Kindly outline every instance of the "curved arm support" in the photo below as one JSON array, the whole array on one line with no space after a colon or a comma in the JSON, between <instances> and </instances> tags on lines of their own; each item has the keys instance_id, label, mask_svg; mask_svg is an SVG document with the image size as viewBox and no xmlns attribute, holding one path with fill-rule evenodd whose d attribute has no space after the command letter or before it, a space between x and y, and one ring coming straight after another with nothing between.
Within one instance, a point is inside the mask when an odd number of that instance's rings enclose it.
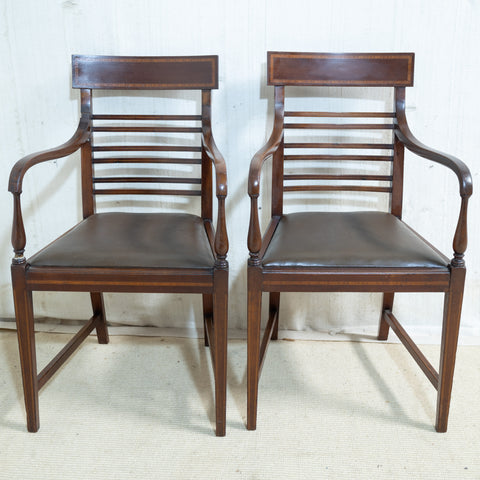
<instances>
[{"instance_id":1,"label":"curved arm support","mask_svg":"<svg viewBox=\"0 0 480 480\"><path fill-rule=\"evenodd\" d=\"M250 164L248 183L248 193L251 199L251 207L249 228L248 235L248 246L250 253L249 265L257 265L261 262L258 257L262 244L262 238L258 213L258 199L260 191L260 183L261 171L265 161L269 157L274 154L283 140L284 99L284 91L283 87L279 88L277 87L275 91L275 114L273 130L268 142L254 155Z\"/></svg>"},{"instance_id":2,"label":"curved arm support","mask_svg":"<svg viewBox=\"0 0 480 480\"><path fill-rule=\"evenodd\" d=\"M26 243L26 238L22 214L20 196L22 192L22 188L23 178L28 169L37 164L42 162L67 156L79 149L85 143L90 139L90 127L91 123L89 115L86 114L81 117L78 128L70 140L58 147L28 155L17 162L13 167L10 174L8 190L14 195L14 209L11 241L15 254L15 256L11 263L17 264L25 262L24 251Z\"/></svg>"},{"instance_id":3,"label":"curved arm support","mask_svg":"<svg viewBox=\"0 0 480 480\"><path fill-rule=\"evenodd\" d=\"M213 137L210 116L210 91L203 92L204 97L202 107L202 143L206 154L211 160L215 169L216 187L216 194L218 202L217 227L215 233L214 245L216 256L216 266L219 268L227 268L228 264L226 260L226 256L229 246L226 226L225 199L227 195L227 176L225 160L216 145Z\"/></svg>"},{"instance_id":4,"label":"curved arm support","mask_svg":"<svg viewBox=\"0 0 480 480\"><path fill-rule=\"evenodd\" d=\"M468 167L462 161L455 157L429 148L420 142L412 133L408 125L405 113L405 88L397 88L396 97L396 122L395 135L409 150L423 157L435 162L443 165L452 170L458 176L460 195L462 199L459 217L453 242L454 256L452 260L452 266L463 267L465 264L463 257L467 247L467 212L468 200L472 193L473 189L471 173Z\"/></svg>"}]
</instances>

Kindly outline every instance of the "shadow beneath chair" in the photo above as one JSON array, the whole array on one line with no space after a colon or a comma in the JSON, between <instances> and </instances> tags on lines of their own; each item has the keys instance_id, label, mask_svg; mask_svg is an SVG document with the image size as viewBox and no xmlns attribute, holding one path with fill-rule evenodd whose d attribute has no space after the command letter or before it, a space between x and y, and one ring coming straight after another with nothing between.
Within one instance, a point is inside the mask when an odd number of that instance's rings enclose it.
<instances>
[{"instance_id":1,"label":"shadow beneath chair","mask_svg":"<svg viewBox=\"0 0 480 480\"><path fill-rule=\"evenodd\" d=\"M265 361L259 387L258 424L262 422L262 411L270 407L275 411L275 404L268 404L267 397L279 399L291 397L288 414L292 413L292 422L300 406L296 403L301 399L301 405L312 404L318 406L318 415L330 410L335 416L342 415L347 423L354 417L362 417L397 425L405 425L430 432L434 431L435 408L428 396L429 385L422 384L414 373L415 364L410 366L400 354L401 345L393 344L383 345L390 357L402 372L403 379L409 384L409 394L413 393L426 414L432 419L432 423L416 420L405 408L405 403L384 379L391 373L386 368L381 371L368 352L361 340L371 340L375 337L368 335L351 335L351 342L341 342L342 346L348 345L355 356L351 361L357 362L364 372L362 378L344 370L338 359L321 352L325 344L340 345L340 342L332 342L288 341L288 345L281 340L271 342ZM245 420L246 416L246 369L243 378L229 378L229 383L237 408ZM304 356L295 344L299 343L312 343L319 347L307 358L313 361L306 366ZM373 386L377 391L377 397L368 402L365 391ZM335 372L335 382L332 386L332 372ZM279 402L279 408L285 408L283 401ZM363 401L357 393L362 390ZM348 362L348 357L340 362ZM289 349L289 345L296 346ZM385 404L388 409L382 408Z\"/></svg>"}]
</instances>

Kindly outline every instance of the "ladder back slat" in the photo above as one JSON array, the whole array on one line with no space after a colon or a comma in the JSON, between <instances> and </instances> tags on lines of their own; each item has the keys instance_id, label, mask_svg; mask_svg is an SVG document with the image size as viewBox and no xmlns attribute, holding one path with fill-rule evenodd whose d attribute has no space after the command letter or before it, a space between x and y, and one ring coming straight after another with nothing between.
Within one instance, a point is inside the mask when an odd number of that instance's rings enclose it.
<instances>
[{"instance_id":1,"label":"ladder back slat","mask_svg":"<svg viewBox=\"0 0 480 480\"><path fill-rule=\"evenodd\" d=\"M286 160L292 160L296 161L303 160L340 160L363 161L386 161L390 162L393 160L393 156L369 155L334 155L320 154L318 155L285 155L284 158Z\"/></svg>"},{"instance_id":2,"label":"ladder back slat","mask_svg":"<svg viewBox=\"0 0 480 480\"><path fill-rule=\"evenodd\" d=\"M98 152L125 151L176 151L201 152L201 146L172 146L164 145L160 146L154 145L126 145L122 146L118 145L112 146L93 146L91 151Z\"/></svg>"},{"instance_id":3,"label":"ladder back slat","mask_svg":"<svg viewBox=\"0 0 480 480\"><path fill-rule=\"evenodd\" d=\"M94 164L119 164L121 163L142 164L201 164L202 160L199 158L161 158L139 157L110 157L106 158L94 158L93 161Z\"/></svg>"},{"instance_id":4,"label":"ladder back slat","mask_svg":"<svg viewBox=\"0 0 480 480\"><path fill-rule=\"evenodd\" d=\"M93 183L165 183L188 184L201 184L201 178L171 177L95 177L93 179Z\"/></svg>"},{"instance_id":5,"label":"ladder back slat","mask_svg":"<svg viewBox=\"0 0 480 480\"><path fill-rule=\"evenodd\" d=\"M283 128L290 129L298 129L327 130L394 130L394 124L344 124L322 123L285 123Z\"/></svg>"},{"instance_id":6,"label":"ladder back slat","mask_svg":"<svg viewBox=\"0 0 480 480\"><path fill-rule=\"evenodd\" d=\"M393 112L324 112L302 111L289 111L284 113L284 117L331 117L338 118L342 117L359 118L395 118L396 114Z\"/></svg>"},{"instance_id":7,"label":"ladder back slat","mask_svg":"<svg viewBox=\"0 0 480 480\"><path fill-rule=\"evenodd\" d=\"M350 174L341 175L341 174L336 175L330 174L287 174L282 177L286 180L348 180L371 181L392 181L393 177L389 175L372 175Z\"/></svg>"},{"instance_id":8,"label":"ladder back slat","mask_svg":"<svg viewBox=\"0 0 480 480\"><path fill-rule=\"evenodd\" d=\"M291 142L283 144L285 148L308 148L315 149L330 148L353 149L374 149L389 150L393 150L394 146L393 144L366 143L307 143Z\"/></svg>"},{"instance_id":9,"label":"ladder back slat","mask_svg":"<svg viewBox=\"0 0 480 480\"><path fill-rule=\"evenodd\" d=\"M202 133L202 127L176 127L154 126L95 126L91 128L93 132L127 132L131 133L152 132L158 132L181 133Z\"/></svg>"},{"instance_id":10,"label":"ladder back slat","mask_svg":"<svg viewBox=\"0 0 480 480\"><path fill-rule=\"evenodd\" d=\"M202 118L201 115L148 115L140 114L142 115L128 114L95 114L91 116L93 120L127 120L154 121L158 120L159 121L201 121Z\"/></svg>"},{"instance_id":11,"label":"ladder back slat","mask_svg":"<svg viewBox=\"0 0 480 480\"><path fill-rule=\"evenodd\" d=\"M180 190L174 189L170 190L166 189L96 189L92 191L96 195L174 195L197 196L201 196L201 190Z\"/></svg>"},{"instance_id":12,"label":"ladder back slat","mask_svg":"<svg viewBox=\"0 0 480 480\"><path fill-rule=\"evenodd\" d=\"M352 185L338 186L316 185L306 185L304 186L297 185L293 186L284 186L283 189L285 192L304 191L353 191L372 192L391 193L393 188L389 187L361 186Z\"/></svg>"}]
</instances>

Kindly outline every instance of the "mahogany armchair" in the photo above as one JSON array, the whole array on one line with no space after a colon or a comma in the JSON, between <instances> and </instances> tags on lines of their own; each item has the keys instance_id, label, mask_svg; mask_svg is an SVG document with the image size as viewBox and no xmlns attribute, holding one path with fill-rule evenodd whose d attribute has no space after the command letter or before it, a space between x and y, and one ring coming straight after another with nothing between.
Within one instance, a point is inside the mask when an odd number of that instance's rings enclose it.
<instances>
[{"instance_id":1,"label":"mahogany armchair","mask_svg":"<svg viewBox=\"0 0 480 480\"><path fill-rule=\"evenodd\" d=\"M81 117L77 130L69 141L59 147L30 155L17 162L12 169L9 184L14 200L14 212L12 242L15 254L11 269L28 430L35 433L39 427L39 390L95 328L99 343L109 342L103 292L199 293L203 296L205 344L210 346L215 379L216 435L225 436L228 268L226 257L228 246L225 217L225 200L227 193L226 165L214 142L211 127L211 90L218 88L218 56L177 57L126 57L73 55L72 60L72 86L81 90ZM81 150L81 164L83 220L63 235L31 257L24 257L26 240L21 209L22 180L27 170L38 163L70 155L77 150ZM93 316L51 362L37 375L32 291L90 292ZM201 114L183 115L94 114L92 106L94 89L121 90L201 90ZM96 199L136 198L141 199L178 198L199 198L197 208L200 214L157 212L97 212ZM180 164L187 172L184 177L161 176L164 171ZM218 202L217 229L213 225L213 169ZM125 166L133 176L124 176Z\"/></svg>"},{"instance_id":2,"label":"mahogany armchair","mask_svg":"<svg viewBox=\"0 0 480 480\"><path fill-rule=\"evenodd\" d=\"M447 427L465 276L464 252L467 246L467 202L472 193L472 178L466 165L455 157L428 148L413 136L408 126L405 113L405 87L413 85L414 53L374 54L336 54L268 52L268 84L274 86L275 112L273 131L267 144L252 158L247 189L251 199L251 213L248 237L249 258L248 265L248 398L247 429L256 429L258 386L260 374L269 341L278 337L280 292L384 292L378 339L386 340L391 327L437 391L436 431L445 432ZM451 169L458 178L461 204L457 227L453 237L453 258L446 257L402 221L404 149ZM439 372L431 365L392 313L395 292L444 292L444 311ZM285 108L285 86L351 87L393 87L393 106L385 112L345 111L293 111ZM389 211L358 211L352 212L310 211L284 214L284 194L290 192L375 192L389 196ZM257 205L260 191L262 165L272 156L271 221L262 238ZM269 292L269 318L262 338L261 333L261 312L262 292ZM372 174L367 171L352 174L352 165L379 165L386 164L387 174ZM310 131L315 140L290 140L292 133ZM292 173L301 162L311 164L308 173ZM381 140L368 133L383 131L389 140ZM348 168L342 174L342 164Z\"/></svg>"}]
</instances>

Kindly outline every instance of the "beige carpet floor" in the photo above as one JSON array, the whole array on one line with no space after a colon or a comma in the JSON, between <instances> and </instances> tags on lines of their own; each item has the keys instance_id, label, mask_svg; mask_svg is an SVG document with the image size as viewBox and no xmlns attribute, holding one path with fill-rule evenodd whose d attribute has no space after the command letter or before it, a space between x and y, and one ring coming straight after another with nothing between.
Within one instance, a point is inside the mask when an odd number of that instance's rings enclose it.
<instances>
[{"instance_id":1,"label":"beige carpet floor","mask_svg":"<svg viewBox=\"0 0 480 480\"><path fill-rule=\"evenodd\" d=\"M480 479L480 346L463 346L459 348L449 427L447 434L437 434L434 428L436 393L401 344L309 341L279 341L271 344L263 370L260 388L258 427L253 433L245 429L246 403L246 342L239 339L229 342L227 437L214 437L213 381L208 352L200 340L190 339L113 336L109 345L98 345L92 336L40 393L41 429L34 435L26 432L19 364L15 332L2 331L0 335L0 479L13 479L303 479ZM37 335L39 369L66 343L67 335L41 333ZM438 347L426 345L425 354L437 364Z\"/></svg>"}]
</instances>

